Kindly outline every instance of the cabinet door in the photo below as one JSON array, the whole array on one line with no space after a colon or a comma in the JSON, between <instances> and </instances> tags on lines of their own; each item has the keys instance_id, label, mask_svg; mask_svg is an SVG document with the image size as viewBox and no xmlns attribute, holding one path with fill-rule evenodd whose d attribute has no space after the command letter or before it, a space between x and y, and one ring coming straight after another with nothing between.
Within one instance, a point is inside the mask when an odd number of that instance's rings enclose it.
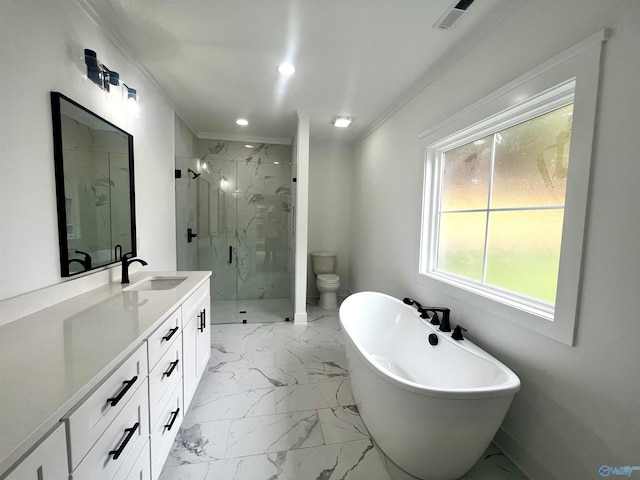
<instances>
[{"instance_id":1,"label":"cabinet door","mask_svg":"<svg viewBox=\"0 0 640 480\"><path fill-rule=\"evenodd\" d=\"M66 437L64 424L60 424L50 435L5 478L5 480L67 480L68 476L68 466L66 448Z\"/></svg>"},{"instance_id":2,"label":"cabinet door","mask_svg":"<svg viewBox=\"0 0 640 480\"><path fill-rule=\"evenodd\" d=\"M196 319L197 323L196 334L196 348L197 376L198 380L200 379L206 369L207 364L210 357L211 341L211 334L209 313L210 307L209 308L210 303L209 296L203 302L200 307L199 313Z\"/></svg>"},{"instance_id":3,"label":"cabinet door","mask_svg":"<svg viewBox=\"0 0 640 480\"><path fill-rule=\"evenodd\" d=\"M186 410L189 407L198 383L197 366L196 344L198 320L196 316L193 316L184 328L182 333L183 351L183 403Z\"/></svg>"}]
</instances>

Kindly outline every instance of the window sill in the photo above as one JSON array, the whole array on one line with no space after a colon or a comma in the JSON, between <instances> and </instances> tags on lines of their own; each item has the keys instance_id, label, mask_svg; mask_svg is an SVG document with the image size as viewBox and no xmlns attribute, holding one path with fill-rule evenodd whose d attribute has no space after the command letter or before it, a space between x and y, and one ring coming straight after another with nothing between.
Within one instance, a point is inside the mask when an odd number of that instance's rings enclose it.
<instances>
[{"instance_id":1,"label":"window sill","mask_svg":"<svg viewBox=\"0 0 640 480\"><path fill-rule=\"evenodd\" d=\"M449 276L436 273L417 273L416 278L417 283L430 289L451 297L485 312L572 347L574 343L574 319L565 319L566 321L557 321L558 312L554 312L553 308L536 305L532 303L519 301L494 293L487 289L474 287Z\"/></svg>"}]
</instances>

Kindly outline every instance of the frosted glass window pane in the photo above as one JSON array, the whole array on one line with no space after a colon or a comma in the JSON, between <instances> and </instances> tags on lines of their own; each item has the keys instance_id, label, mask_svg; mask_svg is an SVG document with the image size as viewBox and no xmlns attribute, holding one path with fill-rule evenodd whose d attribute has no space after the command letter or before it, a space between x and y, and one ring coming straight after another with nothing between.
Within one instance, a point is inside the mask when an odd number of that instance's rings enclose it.
<instances>
[{"instance_id":1,"label":"frosted glass window pane","mask_svg":"<svg viewBox=\"0 0 640 480\"><path fill-rule=\"evenodd\" d=\"M486 283L548 302L555 303L564 209L550 210L491 212L487 252Z\"/></svg>"},{"instance_id":2,"label":"frosted glass window pane","mask_svg":"<svg viewBox=\"0 0 640 480\"><path fill-rule=\"evenodd\" d=\"M488 204L488 197L491 160L492 136L489 136L451 150L443 154L442 191L441 210L462 210L482 208L486 208Z\"/></svg>"},{"instance_id":3,"label":"frosted glass window pane","mask_svg":"<svg viewBox=\"0 0 640 480\"><path fill-rule=\"evenodd\" d=\"M571 133L573 105L568 105L509 128L496 134L496 146L494 172L492 191L492 208L551 205L564 205Z\"/></svg>"},{"instance_id":4,"label":"frosted glass window pane","mask_svg":"<svg viewBox=\"0 0 640 480\"><path fill-rule=\"evenodd\" d=\"M437 269L443 271L479 281L482 281L482 269L486 222L486 212L474 212L472 213L445 213L440 215L439 243L440 247L438 252Z\"/></svg>"}]
</instances>

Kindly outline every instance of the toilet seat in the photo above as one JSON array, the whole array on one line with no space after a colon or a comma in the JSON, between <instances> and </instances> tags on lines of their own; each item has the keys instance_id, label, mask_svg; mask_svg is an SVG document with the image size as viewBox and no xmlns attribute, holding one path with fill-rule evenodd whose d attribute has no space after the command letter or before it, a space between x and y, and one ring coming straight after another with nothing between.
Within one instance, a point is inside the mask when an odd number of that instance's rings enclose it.
<instances>
[{"instance_id":1,"label":"toilet seat","mask_svg":"<svg viewBox=\"0 0 640 480\"><path fill-rule=\"evenodd\" d=\"M337 275L333 274L318 274L317 276L317 280L325 284L334 284L339 283L340 279L341 278Z\"/></svg>"}]
</instances>

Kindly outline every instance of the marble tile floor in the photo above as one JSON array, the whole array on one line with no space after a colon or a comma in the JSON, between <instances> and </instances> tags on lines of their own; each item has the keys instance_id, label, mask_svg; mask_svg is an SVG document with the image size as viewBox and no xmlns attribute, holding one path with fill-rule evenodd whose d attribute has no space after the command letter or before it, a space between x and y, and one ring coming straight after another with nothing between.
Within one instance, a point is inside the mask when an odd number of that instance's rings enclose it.
<instances>
[{"instance_id":1,"label":"marble tile floor","mask_svg":"<svg viewBox=\"0 0 640 480\"><path fill-rule=\"evenodd\" d=\"M336 311L325 311L309 306L309 325L301 326L286 323L213 325L211 359L185 418L159 480L397 480L397 473L392 477L385 466L386 461L371 440L354 404L350 388L342 335ZM492 445L477 466L463 478L467 480L506 480L526 478Z\"/></svg>"}]
</instances>

